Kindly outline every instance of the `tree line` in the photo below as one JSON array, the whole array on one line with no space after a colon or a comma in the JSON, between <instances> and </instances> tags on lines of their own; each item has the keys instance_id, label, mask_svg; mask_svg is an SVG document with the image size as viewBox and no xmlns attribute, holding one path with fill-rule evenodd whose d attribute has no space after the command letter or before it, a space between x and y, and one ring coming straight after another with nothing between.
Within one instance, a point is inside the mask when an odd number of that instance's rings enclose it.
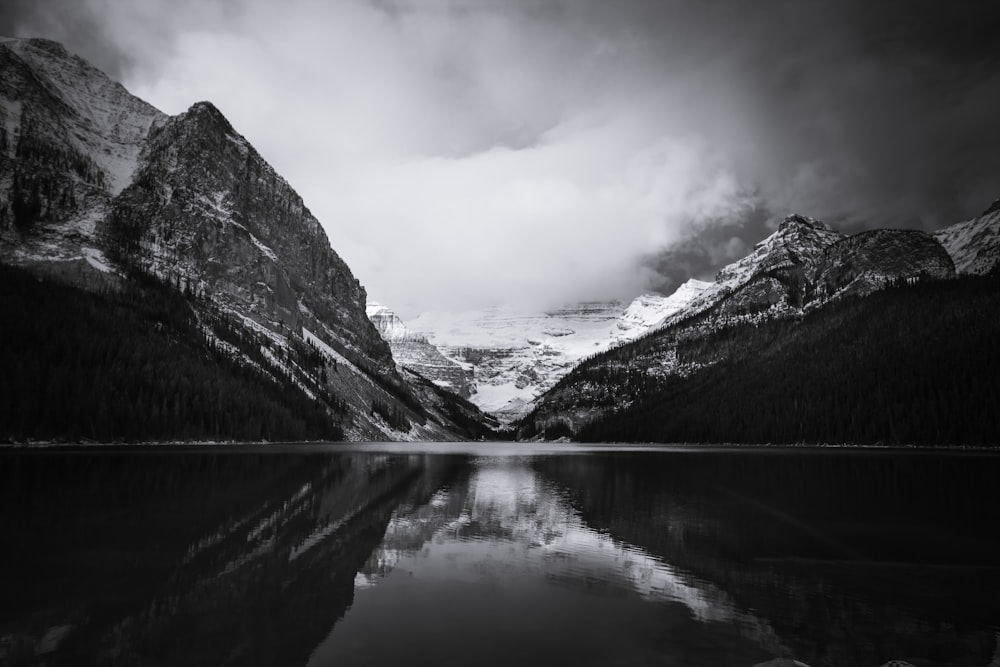
<instances>
[{"instance_id":1,"label":"tree line","mask_svg":"<svg viewBox=\"0 0 1000 667\"><path fill-rule=\"evenodd\" d=\"M728 327L706 335L678 340L670 330L641 342L646 351L658 345L675 347L679 363L702 367L683 376L637 378L646 372L641 364L629 363L637 351L619 349L576 371L574 382L598 382L612 407L612 397L631 396L636 400L627 407L607 412L575 434L582 441L911 444L1000 446L1000 347L1000 281L993 277L898 285L865 297L843 299L804 316Z\"/></svg>"}]
</instances>

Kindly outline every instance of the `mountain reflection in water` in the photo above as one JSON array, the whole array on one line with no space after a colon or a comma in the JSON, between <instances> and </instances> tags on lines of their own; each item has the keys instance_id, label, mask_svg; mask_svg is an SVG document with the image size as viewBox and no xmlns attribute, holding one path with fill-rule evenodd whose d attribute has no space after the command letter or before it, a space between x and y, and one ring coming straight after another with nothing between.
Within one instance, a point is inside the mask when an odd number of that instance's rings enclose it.
<instances>
[{"instance_id":1,"label":"mountain reflection in water","mask_svg":"<svg viewBox=\"0 0 1000 667\"><path fill-rule=\"evenodd\" d=\"M1000 461L988 456L784 452L550 453L538 456L364 452L333 448L116 451L5 453L0 459L1 529L11 545L0 557L0 664L480 664L752 664L782 655L813 665L877 665L894 658L922 665L1000 665L996 625L1000 616L995 526L1000 513L990 500Z\"/></svg>"}]
</instances>

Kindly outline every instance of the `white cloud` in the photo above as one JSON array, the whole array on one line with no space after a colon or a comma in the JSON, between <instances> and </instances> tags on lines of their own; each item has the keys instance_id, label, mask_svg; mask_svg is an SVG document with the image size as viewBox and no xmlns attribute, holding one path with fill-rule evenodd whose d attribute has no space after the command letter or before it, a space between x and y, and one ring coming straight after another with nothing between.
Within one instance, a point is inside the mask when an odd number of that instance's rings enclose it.
<instances>
[{"instance_id":1,"label":"white cloud","mask_svg":"<svg viewBox=\"0 0 1000 667\"><path fill-rule=\"evenodd\" d=\"M685 226L734 207L741 194L734 175L700 136L671 132L667 91L650 91L633 81L635 46L628 38L615 45L574 29L563 33L538 27L520 13L490 9L466 14L443 7L392 14L362 2L344 2L310 8L249 3L234 21L208 20L203 26L179 25L169 57L137 65L128 83L134 92L173 114L198 99L211 99L299 191L327 230L332 242L374 297L404 311L469 306L506 300L545 302L630 295L646 287L640 259L668 242Z\"/></svg>"},{"instance_id":2,"label":"white cloud","mask_svg":"<svg viewBox=\"0 0 1000 667\"><path fill-rule=\"evenodd\" d=\"M973 213L993 200L1000 161L993 118L1000 82L989 57L963 57L979 43L953 39L936 27L958 15L925 1L904 26L891 10L860 3L740 2L733 0L675 3L634 0L290 0L280 3L233 0L41 0L34 15L51 35L88 46L74 26L92 26L102 34L90 51L124 73L127 87L171 114L199 100L210 99L298 191L326 228L332 244L374 296L405 313L506 300L546 301L632 295L649 283L669 287L687 274L706 275L765 233L777 218L794 211L854 226L937 226Z\"/></svg>"},{"instance_id":3,"label":"white cloud","mask_svg":"<svg viewBox=\"0 0 1000 667\"><path fill-rule=\"evenodd\" d=\"M647 277L637 270L643 256L671 241L690 219L724 214L742 198L734 180L722 165L712 164L700 147L664 138L633 144L625 143L617 126L609 125L544 140L533 147L516 150L500 148L467 157L419 159L391 165L375 165L352 173L322 195L321 205L334 220L351 220L345 240L360 246L357 258L373 245L379 249L370 283L377 297L403 308L419 308L426 295L434 295L436 306L459 307L505 300L553 302L634 294L643 288Z\"/></svg>"}]
</instances>

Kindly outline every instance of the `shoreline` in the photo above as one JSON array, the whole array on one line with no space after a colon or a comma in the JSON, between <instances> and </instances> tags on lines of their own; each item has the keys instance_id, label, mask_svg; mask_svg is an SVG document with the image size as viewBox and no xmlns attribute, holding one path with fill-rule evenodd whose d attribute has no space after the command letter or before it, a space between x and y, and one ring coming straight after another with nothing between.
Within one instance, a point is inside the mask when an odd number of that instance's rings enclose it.
<instances>
[{"instance_id":1,"label":"shoreline","mask_svg":"<svg viewBox=\"0 0 1000 667\"><path fill-rule=\"evenodd\" d=\"M338 450L359 452L370 451L386 451L410 453L458 453L475 450L479 455L493 449L496 455L520 455L536 453L643 452L677 453L755 451L764 452L820 452L951 453L1000 453L1000 443L996 447L972 445L893 445L790 443L591 443L531 441L521 442L501 441L460 441L456 442L412 441L165 441L109 442L52 442L0 443L0 452L119 451L206 449L236 449L270 451L309 451Z\"/></svg>"}]
</instances>

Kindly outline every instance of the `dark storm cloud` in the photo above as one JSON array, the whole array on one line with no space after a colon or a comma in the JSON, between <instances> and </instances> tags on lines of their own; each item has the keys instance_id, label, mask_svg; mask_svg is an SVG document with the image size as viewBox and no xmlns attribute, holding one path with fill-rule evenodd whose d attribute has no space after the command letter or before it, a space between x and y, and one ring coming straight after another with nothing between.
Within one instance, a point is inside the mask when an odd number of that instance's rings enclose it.
<instances>
[{"instance_id":1,"label":"dark storm cloud","mask_svg":"<svg viewBox=\"0 0 1000 667\"><path fill-rule=\"evenodd\" d=\"M735 118L743 126L730 139L730 154L739 179L757 189L763 209L776 215L763 227L758 214L744 224L729 220L707 232L685 235L649 262L666 279L663 286L676 283L685 270L706 276L721 266L715 260L742 242L750 246L773 228L777 219L795 211L827 220L848 233L876 226L934 229L980 212L1000 191L1000 135L995 118L1000 108L1000 49L990 33L1000 17L1000 5L985 2L941 3L895 1L882 3L728 3L727 25L739 27L735 32L699 24L696 33L723 36L727 44L715 59L724 61L719 89L739 88L737 107L721 117L722 125ZM712 65L692 68L711 78Z\"/></svg>"},{"instance_id":2,"label":"dark storm cloud","mask_svg":"<svg viewBox=\"0 0 1000 667\"><path fill-rule=\"evenodd\" d=\"M652 290L665 294L670 294L690 278L712 282L719 268L743 257L752 251L754 244L774 231L775 215L762 206L751 206L727 219L709 221L698 230L672 243L666 248L644 260L655 276L649 285Z\"/></svg>"},{"instance_id":3,"label":"dark storm cloud","mask_svg":"<svg viewBox=\"0 0 1000 667\"><path fill-rule=\"evenodd\" d=\"M259 2L244 0L5 2L0 16L6 33L40 34L61 40L167 112L180 112L197 99L212 99L304 196L341 252L375 297L405 311L532 298L554 300L632 295L643 287L668 290L689 276L709 277L773 230L783 216L798 211L852 232L877 225L933 229L979 212L1000 194L1000 51L992 34L1000 18L1000 4L993 2L758 0L370 0Z\"/></svg>"}]
</instances>

